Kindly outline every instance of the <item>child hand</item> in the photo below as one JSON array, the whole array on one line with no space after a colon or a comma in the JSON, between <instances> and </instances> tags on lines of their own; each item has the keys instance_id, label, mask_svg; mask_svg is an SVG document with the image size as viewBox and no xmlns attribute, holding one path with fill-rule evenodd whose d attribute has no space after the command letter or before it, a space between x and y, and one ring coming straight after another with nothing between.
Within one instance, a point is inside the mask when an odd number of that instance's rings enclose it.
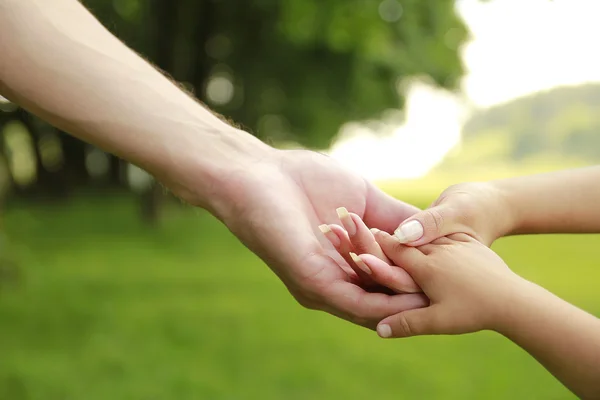
<instances>
[{"instance_id":1,"label":"child hand","mask_svg":"<svg viewBox=\"0 0 600 400\"><path fill-rule=\"evenodd\" d=\"M418 246L429 243L438 238L443 237L456 233L464 233L489 246L498 238L516 230L518 223L518 219L513 208L510 203L508 195L502 181L494 182L479 182L463 183L451 186L442 192L438 199L428 208L419 212L402 222L395 232L396 236L404 243L411 246Z\"/></svg>"},{"instance_id":2,"label":"child hand","mask_svg":"<svg viewBox=\"0 0 600 400\"><path fill-rule=\"evenodd\" d=\"M379 323L377 330L381 337L404 337L428 334L453 334L468 333L486 329L496 329L506 309L511 307L511 300L526 281L511 271L499 256L487 247L466 234L455 234L437 240L432 243L418 247L408 247L401 244L398 239L384 232L379 231L374 236L383 251L394 263L403 267L423 290L430 300L430 306L400 313L386 318ZM396 269L373 256L364 254L358 257L372 270L371 279L385 286L393 286L394 273L390 270Z\"/></svg>"},{"instance_id":3,"label":"child hand","mask_svg":"<svg viewBox=\"0 0 600 400\"><path fill-rule=\"evenodd\" d=\"M372 272L369 268L356 254L369 254L388 265L393 264L384 253L375 239L373 234L358 215L349 212L343 207L337 210L338 215L343 226L333 224L327 225L321 225L319 228L347 262L361 278L364 285L372 287L378 284L371 277ZM420 293L422 291L409 274L400 267L396 267L390 270L391 275L384 286L398 293Z\"/></svg>"}]
</instances>

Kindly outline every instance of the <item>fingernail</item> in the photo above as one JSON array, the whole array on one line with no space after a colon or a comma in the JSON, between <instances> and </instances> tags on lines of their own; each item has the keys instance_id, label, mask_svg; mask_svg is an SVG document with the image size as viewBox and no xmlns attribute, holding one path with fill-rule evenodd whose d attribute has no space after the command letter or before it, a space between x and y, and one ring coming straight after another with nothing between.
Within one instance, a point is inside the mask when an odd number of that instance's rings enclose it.
<instances>
[{"instance_id":1,"label":"fingernail","mask_svg":"<svg viewBox=\"0 0 600 400\"><path fill-rule=\"evenodd\" d=\"M331 230L327 224L323 224L319 226L319 228L323 234L327 235L327 233L331 232Z\"/></svg>"},{"instance_id":2,"label":"fingernail","mask_svg":"<svg viewBox=\"0 0 600 400\"><path fill-rule=\"evenodd\" d=\"M378 233L379 231L379 229L375 228L371 228L370 230L373 235L374 233L374 235Z\"/></svg>"},{"instance_id":3,"label":"fingernail","mask_svg":"<svg viewBox=\"0 0 600 400\"><path fill-rule=\"evenodd\" d=\"M371 270L366 264L357 254L351 252L349 253L352 259L359 268L363 271L369 275L373 274Z\"/></svg>"},{"instance_id":4,"label":"fingernail","mask_svg":"<svg viewBox=\"0 0 600 400\"><path fill-rule=\"evenodd\" d=\"M399 226L394 233L395 237L399 239L401 243L407 243L415 241L419 239L423 236L424 232L423 227L419 221L413 220Z\"/></svg>"},{"instance_id":5,"label":"fingernail","mask_svg":"<svg viewBox=\"0 0 600 400\"><path fill-rule=\"evenodd\" d=\"M343 226L346 230L350 236L355 235L357 229L355 224L345 207L341 207L336 210L336 211L339 218Z\"/></svg>"},{"instance_id":6,"label":"fingernail","mask_svg":"<svg viewBox=\"0 0 600 400\"><path fill-rule=\"evenodd\" d=\"M392 330L390 326L386 324L382 324L384 325L379 325L377 328L377 332L381 338L390 338L392 335Z\"/></svg>"},{"instance_id":7,"label":"fingernail","mask_svg":"<svg viewBox=\"0 0 600 400\"><path fill-rule=\"evenodd\" d=\"M339 238L331 229L328 225L324 224L319 226L319 228L326 238L331 242L333 246L337 248L340 246L341 242Z\"/></svg>"}]
</instances>

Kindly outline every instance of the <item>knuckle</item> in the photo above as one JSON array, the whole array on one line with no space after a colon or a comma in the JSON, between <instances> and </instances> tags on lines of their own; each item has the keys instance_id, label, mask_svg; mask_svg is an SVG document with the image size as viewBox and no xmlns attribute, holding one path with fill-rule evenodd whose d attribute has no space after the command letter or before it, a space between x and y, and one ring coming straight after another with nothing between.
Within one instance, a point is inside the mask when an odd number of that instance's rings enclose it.
<instances>
[{"instance_id":1,"label":"knuckle","mask_svg":"<svg viewBox=\"0 0 600 400\"><path fill-rule=\"evenodd\" d=\"M404 337L409 337L414 335L414 331L413 328L404 314L400 314L398 318L397 325L397 335Z\"/></svg>"},{"instance_id":2,"label":"knuckle","mask_svg":"<svg viewBox=\"0 0 600 400\"><path fill-rule=\"evenodd\" d=\"M391 249L394 255L401 255L404 249L405 249L405 245L401 243L395 242L394 242Z\"/></svg>"},{"instance_id":3,"label":"knuckle","mask_svg":"<svg viewBox=\"0 0 600 400\"><path fill-rule=\"evenodd\" d=\"M427 210L427 214L429 222L431 226L436 232L441 233L444 225L444 217L440 212L440 211L434 208L433 209Z\"/></svg>"}]
</instances>

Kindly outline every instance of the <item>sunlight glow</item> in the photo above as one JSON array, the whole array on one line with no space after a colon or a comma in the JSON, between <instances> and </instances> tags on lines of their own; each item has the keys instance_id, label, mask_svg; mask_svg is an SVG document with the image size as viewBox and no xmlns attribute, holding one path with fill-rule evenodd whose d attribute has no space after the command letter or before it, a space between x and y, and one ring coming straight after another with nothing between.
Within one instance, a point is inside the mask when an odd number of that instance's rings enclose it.
<instances>
[{"instance_id":1,"label":"sunlight glow","mask_svg":"<svg viewBox=\"0 0 600 400\"><path fill-rule=\"evenodd\" d=\"M405 124L394 130L391 135L376 134L364 127L349 125L343 134L348 138L335 144L330 151L330 155L352 169L369 179L415 178L423 175L443 157L447 150L456 144L460 137L461 119L461 106L454 96L448 93L421 83L415 83L410 86L406 113L407 119ZM435 115L430 111L435 109Z\"/></svg>"},{"instance_id":2,"label":"sunlight glow","mask_svg":"<svg viewBox=\"0 0 600 400\"><path fill-rule=\"evenodd\" d=\"M457 8L470 30L472 39L462 50L466 72L462 85L462 98L455 97L422 84L411 87L407 96L406 123L397 129L393 135L382 138L364 128L345 127L342 137L331 149L330 156L370 179L412 178L421 177L442 160L445 154L460 141L460 129L465 117L472 108L487 107L538 91L560 86L600 81L600 58L596 53L595 38L600 37L600 25L596 22L600 11L600 0L495 0L487 2L476 0L457 0Z\"/></svg>"}]
</instances>

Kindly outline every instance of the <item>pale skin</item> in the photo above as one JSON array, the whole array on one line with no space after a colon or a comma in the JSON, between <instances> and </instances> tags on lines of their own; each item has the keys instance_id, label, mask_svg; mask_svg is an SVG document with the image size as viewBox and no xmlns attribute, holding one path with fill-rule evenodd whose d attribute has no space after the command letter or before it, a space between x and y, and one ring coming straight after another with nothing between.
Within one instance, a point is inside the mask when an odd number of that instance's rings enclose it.
<instances>
[{"instance_id":1,"label":"pale skin","mask_svg":"<svg viewBox=\"0 0 600 400\"><path fill-rule=\"evenodd\" d=\"M381 337L402 337L430 334L456 334L490 330L501 333L531 354L558 379L581 398L591 399L600 397L600 319L560 299L544 289L514 274L499 257L487 246L500 236L516 234L547 233L587 233L600 232L600 213L597 206L600 201L600 166L483 183L461 184L448 188L430 208L415 215L406 222L417 221L426 229L411 241L401 233L394 236L372 229L369 236L366 226L354 216L353 221L359 225L353 232L362 231L361 235L346 234L352 249L369 249L366 254L354 255L355 265L366 273L373 282L401 292L407 285L405 274L409 274L430 300L430 307L407 311L381 320L377 330Z\"/></svg>"},{"instance_id":2,"label":"pale skin","mask_svg":"<svg viewBox=\"0 0 600 400\"><path fill-rule=\"evenodd\" d=\"M204 107L113 36L77 0L0 0L0 94L67 132L146 169L175 194L192 205L206 208L218 218L249 248L265 261L302 305L312 309L322 310L371 329L386 316L426 305L428 300L421 294L390 295L368 291L352 267L318 231L316 226L336 221L335 208L344 205L363 219L369 226L392 232L397 223L415 214L419 209L390 197L362 178L342 168L332 160L320 154L307 151L282 151L271 148L249 134L231 126Z\"/></svg>"},{"instance_id":3,"label":"pale skin","mask_svg":"<svg viewBox=\"0 0 600 400\"><path fill-rule=\"evenodd\" d=\"M453 233L466 233L488 245L498 238L506 235L552 233L600 233L600 183L600 166L589 167L487 182L457 184L446 189L430 208L415 215L402 223L396 231L396 235L402 242L414 247L427 243L437 238ZM402 229L409 225L408 235L403 234Z\"/></svg>"},{"instance_id":4,"label":"pale skin","mask_svg":"<svg viewBox=\"0 0 600 400\"><path fill-rule=\"evenodd\" d=\"M600 190L600 166L589 167L487 182L461 183L447 188L429 208L419 212L402 222L395 232L395 236L403 243L409 246L418 246L429 243L438 238L455 233L464 233L489 246L499 237L522 234L561 233L600 233ZM385 261L389 261L376 247L372 236L362 228L358 229L359 235L354 229L341 233L342 228L331 224L329 229L342 238L342 247L337 246L338 251L350 258L349 252L373 254ZM402 288L399 292L413 292L416 284L407 277L402 280ZM344 211L339 215L341 222L349 220L342 216L348 212ZM353 220L360 220L359 216L353 215Z\"/></svg>"},{"instance_id":5,"label":"pale skin","mask_svg":"<svg viewBox=\"0 0 600 400\"><path fill-rule=\"evenodd\" d=\"M600 319L564 301L542 288L514 274L492 250L466 234L454 234L419 247L410 247L401 244L398 239L384 232L376 232L375 238L387 256L397 265L401 265L415 280L432 302L428 308L407 311L385 319L378 325L378 333L383 337L403 337L430 334L457 334L488 330L496 331L514 342L534 357L558 379L579 397L587 399L598 398L600 391ZM395 284L386 280L391 276L387 270L393 268L376 257L362 254L360 258L370 269L372 279L384 285Z\"/></svg>"},{"instance_id":6,"label":"pale skin","mask_svg":"<svg viewBox=\"0 0 600 400\"><path fill-rule=\"evenodd\" d=\"M357 254L370 254L392 266L392 261L388 258L375 240L372 233L357 214L349 213L346 208L342 207L337 209L337 213L342 226L334 224L320 226L320 229L340 254L352 265L356 272L367 285L373 288L379 284L371 278L369 270L364 268L364 264L357 259ZM419 293L423 292L407 272L400 268L394 268L389 271L394 275L393 279L389 279L388 282L393 282L393 285L384 285L396 293Z\"/></svg>"}]
</instances>

